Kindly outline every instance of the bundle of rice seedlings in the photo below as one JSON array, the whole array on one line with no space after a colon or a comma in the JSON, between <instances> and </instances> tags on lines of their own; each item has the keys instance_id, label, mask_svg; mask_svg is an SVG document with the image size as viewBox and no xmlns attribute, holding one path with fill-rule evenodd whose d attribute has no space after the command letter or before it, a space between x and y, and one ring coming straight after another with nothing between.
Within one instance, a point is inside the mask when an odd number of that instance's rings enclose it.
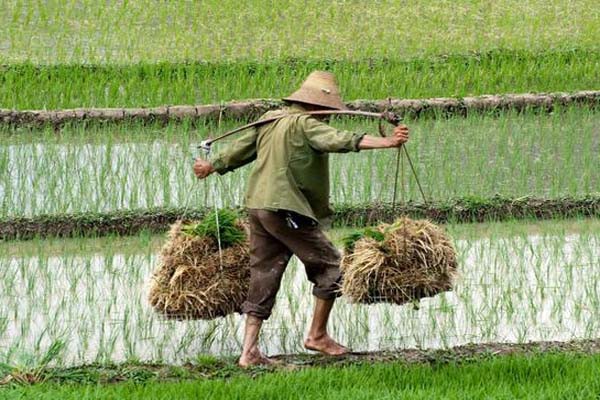
<instances>
[{"instance_id":1,"label":"bundle of rice seedlings","mask_svg":"<svg viewBox=\"0 0 600 400\"><path fill-rule=\"evenodd\" d=\"M249 268L249 249L246 228L233 211L221 210L206 216L202 221L185 223L179 221L172 225L168 235L168 240L161 251L159 265L152 277L149 300L155 310L169 318L186 319L212 319L240 311L241 305L247 294L250 275Z\"/></svg>"},{"instance_id":2,"label":"bundle of rice seedlings","mask_svg":"<svg viewBox=\"0 0 600 400\"><path fill-rule=\"evenodd\" d=\"M441 292L451 290L457 274L456 252L449 237L441 228L426 220L414 220L407 218L400 218L392 224L384 224L351 234L344 239L345 250L341 265L343 280L341 291L351 302L368 304L382 302L398 304L413 303L424 297L431 297Z\"/></svg>"}]
</instances>

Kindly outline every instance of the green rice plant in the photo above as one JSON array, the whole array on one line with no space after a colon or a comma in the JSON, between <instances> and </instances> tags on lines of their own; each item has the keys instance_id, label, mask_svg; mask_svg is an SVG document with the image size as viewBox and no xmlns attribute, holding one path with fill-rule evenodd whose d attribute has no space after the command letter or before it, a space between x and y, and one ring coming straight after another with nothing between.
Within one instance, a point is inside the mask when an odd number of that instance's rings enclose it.
<instances>
[{"instance_id":1,"label":"green rice plant","mask_svg":"<svg viewBox=\"0 0 600 400\"><path fill-rule=\"evenodd\" d=\"M243 242L247 237L243 230L239 225L238 221L239 217L236 212L226 209L219 209L208 214L198 223L182 225L182 232L190 236L205 237L210 237L218 241L221 246L225 247L229 247L235 244Z\"/></svg>"},{"instance_id":2,"label":"green rice plant","mask_svg":"<svg viewBox=\"0 0 600 400\"><path fill-rule=\"evenodd\" d=\"M462 276L454 291L422 302L419 310L388 305L356 306L339 299L332 314L331 333L356 351L385 350L419 346L425 348L449 347L469 342L592 339L600 326L596 317L600 307L598 282L600 238L597 219L577 220L472 224L448 224L445 228L454 239ZM243 336L243 317L236 315L210 322L167 321L155 316L145 303L145 288L163 240L161 235L150 238L146 234L134 237L106 237L95 239L58 239L0 243L0 267L4 272L0 280L0 329L0 362L16 366L24 356L40 360L53 340L61 340L66 346L60 357L54 359L57 365L68 366L94 362L117 362L131 360L183 363L201 353L221 356L238 354ZM286 271L272 317L264 324L263 349L269 354L302 351L302 340L312 316L313 302L310 283L306 279L303 266L294 257ZM340 246L348 230L333 230L330 236ZM69 289L78 281L75 293Z\"/></svg>"},{"instance_id":3,"label":"green rice plant","mask_svg":"<svg viewBox=\"0 0 600 400\"><path fill-rule=\"evenodd\" d=\"M294 91L313 69L328 70L336 74L345 100L399 98L459 97L488 94L572 91L598 88L595 71L600 58L600 51L586 48L564 49L539 51L499 49L484 52L448 53L422 58L406 59L387 56L354 60L308 59L263 59L255 61L229 61L119 65L64 64L53 66L26 63L10 64L0 69L0 108L21 109L57 109L87 107L147 107L188 104L218 104L224 101L263 98L281 98Z\"/></svg>"},{"instance_id":4,"label":"green rice plant","mask_svg":"<svg viewBox=\"0 0 600 400\"><path fill-rule=\"evenodd\" d=\"M57 398L72 400L99 398L118 398L126 400L149 397L166 398L193 398L201 396L256 399L268 398L303 399L311 400L326 397L331 399L358 398L446 398L451 399L484 397L489 398L558 398L581 399L593 398L600 389L600 385L595 378L600 367L600 357L592 354L578 354L572 351L559 353L538 353L537 349L527 354L503 355L492 357L488 354L472 356L470 352L463 354L459 352L428 353L422 356L425 361L417 362L412 361L365 362L298 369L272 371L261 369L246 371L236 368L233 360L204 358L199 362L185 367L165 366L159 375L151 368L133 365L112 368L108 371L112 376L127 379L124 383L104 382L95 375L99 369L88 367L66 370L56 369L48 372L55 374L48 382L33 385L8 387L2 391L9 398ZM485 395L480 394L485 385Z\"/></svg>"},{"instance_id":5,"label":"green rice plant","mask_svg":"<svg viewBox=\"0 0 600 400\"><path fill-rule=\"evenodd\" d=\"M371 238L379 242L383 241L385 238L384 233L374 228L368 228L370 227L352 232L347 235L342 239L342 243L345 250L350 250L354 249L355 243L359 240L366 237Z\"/></svg>"},{"instance_id":6,"label":"green rice plant","mask_svg":"<svg viewBox=\"0 0 600 400\"><path fill-rule=\"evenodd\" d=\"M381 3L327 3L311 0L299 3L291 0L279 1L276 8L271 1L254 0L241 4L232 0L221 1L211 0L191 5L183 0L171 1L158 7L148 7L146 3L133 2L104 4L89 0L38 4L9 0L0 15L0 62L4 64L27 61L37 64L117 64L168 61L289 59L291 63L302 58L362 60L380 57L409 58L503 48L540 50L547 49L569 49L577 45L587 48L597 48L599 32L595 1L580 0L575 8L572 2L561 0L520 2L515 0L498 0L492 8L465 0L449 3L428 0L416 3L385 2ZM111 97L129 90L126 78L119 85L108 87L101 97ZM400 21L412 21L398 29ZM151 75L151 71L141 70L140 75ZM132 20L143 22L135 24L123 23ZM260 66L256 66L255 73L261 75Z\"/></svg>"},{"instance_id":7,"label":"green rice plant","mask_svg":"<svg viewBox=\"0 0 600 400\"><path fill-rule=\"evenodd\" d=\"M206 329L204 334L201 338L201 347L203 352L208 352L216 339L216 335L218 332L218 322L211 320L206 322Z\"/></svg>"},{"instance_id":8,"label":"green rice plant","mask_svg":"<svg viewBox=\"0 0 600 400\"><path fill-rule=\"evenodd\" d=\"M121 209L138 209L158 207L225 207L242 205L245 186L251 165L220 177L212 176L199 185L192 171L193 146L204 138L236 126L234 121L223 121L221 128L208 124L186 130L175 124L145 126L141 124L70 126L57 136L50 128L31 131L0 126L0 159L6 159L6 174L0 174L0 217L92 211L99 212ZM593 168L600 162L598 147L598 112L587 108L567 108L546 115L530 112L519 114L510 112L497 115L471 115L466 118L406 121L411 129L411 138L407 146L428 199L442 201L459 197L488 198L497 194L509 197L531 196L553 198L594 194L600 184L600 177ZM382 150L339 155L334 153L330 158L331 202L335 205L392 201L394 152ZM341 129L377 133L376 123L359 120L334 120L331 124ZM420 200L419 190L405 165L406 180L398 187L406 200ZM217 152L226 145L218 142L212 151Z\"/></svg>"}]
</instances>

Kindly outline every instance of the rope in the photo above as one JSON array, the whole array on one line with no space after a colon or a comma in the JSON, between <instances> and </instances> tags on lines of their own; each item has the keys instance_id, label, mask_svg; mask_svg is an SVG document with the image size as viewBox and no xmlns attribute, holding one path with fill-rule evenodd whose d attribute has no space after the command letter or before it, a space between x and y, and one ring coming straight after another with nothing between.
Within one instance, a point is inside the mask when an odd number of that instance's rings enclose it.
<instances>
[{"instance_id":1,"label":"rope","mask_svg":"<svg viewBox=\"0 0 600 400\"><path fill-rule=\"evenodd\" d=\"M423 190L418 176L415 168L410 157L407 148L406 150L406 146L402 146L412 172L417 184L424 203L426 204L427 200Z\"/></svg>"},{"instance_id":2,"label":"rope","mask_svg":"<svg viewBox=\"0 0 600 400\"><path fill-rule=\"evenodd\" d=\"M405 155L411 169L412 174L414 177L424 203L427 204L427 200L419 178L413 163L410 157L407 149L405 145L401 145L398 149L396 160L395 175L393 192L392 203L392 210L395 212L398 187L398 177L401 173L402 190L401 195L401 200L403 204L405 202L404 193L404 157L402 157L403 153Z\"/></svg>"},{"instance_id":3,"label":"rope","mask_svg":"<svg viewBox=\"0 0 600 400\"><path fill-rule=\"evenodd\" d=\"M405 171L404 164L404 157L401 156L401 172L402 194L402 200L403 206L405 203L405 198L404 192L405 194L404 185L405 180L404 175L405 177L404 169ZM407 225L405 222L403 229L404 245L403 258L403 262L406 263L407 249L408 244L407 243ZM404 154L402 152L403 147L405 149L405 145L402 145L398 150L399 155L400 154ZM403 217L406 217L406 214L404 213Z\"/></svg>"},{"instance_id":4,"label":"rope","mask_svg":"<svg viewBox=\"0 0 600 400\"><path fill-rule=\"evenodd\" d=\"M197 179L192 183L192 187L191 189L185 197L185 199L184 206L182 212L181 217L183 220L188 213L190 204L191 197L192 198L196 188L198 187L198 179Z\"/></svg>"},{"instance_id":5,"label":"rope","mask_svg":"<svg viewBox=\"0 0 600 400\"><path fill-rule=\"evenodd\" d=\"M398 185L398 177L400 169L401 163L402 154L401 152L403 145L398 148L396 159L395 174L393 191L392 204L392 210L395 214ZM402 201L404 204L404 177L403 162L402 165ZM385 134L382 123L382 119L380 119L379 122L380 135L385 138ZM388 103L384 112L388 112L392 105L391 97L388 97Z\"/></svg>"},{"instance_id":6,"label":"rope","mask_svg":"<svg viewBox=\"0 0 600 400\"><path fill-rule=\"evenodd\" d=\"M400 173L401 182L402 186L401 191L401 200L404 205L405 203L405 189L404 184L405 180L404 156L405 155L409 163L412 173L415 178L418 187L424 202L427 203L424 192L420 183L420 180L408 153L407 147L403 144L398 149L396 159L396 166L392 204L392 210L395 215L398 184L398 176ZM405 222L403 225L404 248L403 255L403 262L407 261L404 259L407 255L407 225ZM380 133L383 137L382 125L380 119ZM388 107L391 108L391 99L388 99ZM417 308L415 304L415 308Z\"/></svg>"},{"instance_id":7,"label":"rope","mask_svg":"<svg viewBox=\"0 0 600 400\"><path fill-rule=\"evenodd\" d=\"M397 195L398 185L398 180L400 169L402 154L401 148L398 148L396 159L395 174L393 191L392 204L392 211L395 212ZM402 190L402 200L404 203L404 190ZM404 181L403 170L402 173L402 184Z\"/></svg>"},{"instance_id":8,"label":"rope","mask_svg":"<svg viewBox=\"0 0 600 400\"><path fill-rule=\"evenodd\" d=\"M205 195L204 204L206 209L210 208L208 204L212 200L213 205L217 230L217 241L219 256L219 269L222 274L223 270L223 266L222 245L220 233L220 225L218 213L219 209L217 203L217 199L222 198L218 186L222 184L221 177L217 175L217 184L209 186L208 180L204 179L204 191ZM200 159L209 160L209 151L204 150L200 154ZM184 214L187 213L192 191L191 191L187 198L185 207L184 208ZM223 106L222 102L221 105L218 122L218 128L220 128L222 118ZM193 185L193 187L197 185L198 180L197 178ZM210 197L206 195L210 193Z\"/></svg>"},{"instance_id":9,"label":"rope","mask_svg":"<svg viewBox=\"0 0 600 400\"><path fill-rule=\"evenodd\" d=\"M217 198L221 199L221 193L217 193L217 185L213 185L213 201L215 213L215 220L217 228L217 240L219 255L219 264L220 272L223 273L223 268L222 249L220 233L220 227L218 215ZM224 104L222 101L220 104L219 116L218 120L217 129L220 129L221 125ZM217 180L219 181L218 184L222 184L220 175ZM218 197L215 196L218 194Z\"/></svg>"},{"instance_id":10,"label":"rope","mask_svg":"<svg viewBox=\"0 0 600 400\"><path fill-rule=\"evenodd\" d=\"M395 211L396 207L396 203L398 187L398 176L401 175L402 190L401 195L401 200L403 204L405 202L404 191L404 159L403 155L405 155L410 167L412 174L414 177L418 187L420 193L424 203L427 204L427 200L419 178L413 163L410 157L407 149L405 145L403 145L397 149L398 151L396 160L395 175L392 202L392 210Z\"/></svg>"},{"instance_id":11,"label":"rope","mask_svg":"<svg viewBox=\"0 0 600 400\"><path fill-rule=\"evenodd\" d=\"M220 199L220 193L217 193L217 185L212 185L213 193L213 202L214 206L215 220L217 228L217 240L219 256L219 260L220 272L223 272L222 247L220 233L220 228L218 212L218 208L216 199L218 194ZM220 176L219 179L220 181Z\"/></svg>"},{"instance_id":12,"label":"rope","mask_svg":"<svg viewBox=\"0 0 600 400\"><path fill-rule=\"evenodd\" d=\"M398 150L400 161L401 181L402 190L401 193L401 200L404 205L405 202L405 174L404 159L403 155L401 151L404 146L403 144Z\"/></svg>"}]
</instances>

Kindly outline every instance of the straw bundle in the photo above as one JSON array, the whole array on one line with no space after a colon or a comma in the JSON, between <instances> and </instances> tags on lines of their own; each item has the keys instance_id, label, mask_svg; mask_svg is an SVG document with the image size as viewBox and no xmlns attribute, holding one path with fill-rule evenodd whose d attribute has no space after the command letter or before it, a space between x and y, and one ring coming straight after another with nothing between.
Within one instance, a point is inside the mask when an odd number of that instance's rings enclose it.
<instances>
[{"instance_id":1,"label":"straw bundle","mask_svg":"<svg viewBox=\"0 0 600 400\"><path fill-rule=\"evenodd\" d=\"M149 300L156 311L170 318L185 319L211 319L240 311L241 304L246 298L249 281L249 254L247 236L243 225L219 211L220 223L213 227L209 222L209 230L206 223L183 224L180 220L172 226L168 235L168 240L160 253L160 263L152 278ZM215 215L210 215L203 222L215 220ZM216 235L211 229L219 229L220 235ZM221 251L220 253L217 238L221 239Z\"/></svg>"},{"instance_id":2,"label":"straw bundle","mask_svg":"<svg viewBox=\"0 0 600 400\"><path fill-rule=\"evenodd\" d=\"M431 297L441 292L451 290L457 273L456 253L450 239L441 228L426 220L412 220L408 218L401 218L391 225L385 224L350 235L345 241L346 250L341 265L343 277L342 292L351 302L368 303L387 302L397 304L415 302L424 297Z\"/></svg>"}]
</instances>

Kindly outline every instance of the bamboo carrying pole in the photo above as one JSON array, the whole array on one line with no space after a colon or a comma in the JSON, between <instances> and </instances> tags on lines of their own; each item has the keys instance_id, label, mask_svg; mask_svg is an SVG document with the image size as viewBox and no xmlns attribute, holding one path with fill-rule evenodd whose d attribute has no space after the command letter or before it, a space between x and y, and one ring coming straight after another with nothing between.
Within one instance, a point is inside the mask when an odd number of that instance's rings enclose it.
<instances>
[{"instance_id":1,"label":"bamboo carrying pole","mask_svg":"<svg viewBox=\"0 0 600 400\"><path fill-rule=\"evenodd\" d=\"M351 110L321 110L293 114L296 115L341 115L360 116L380 119L386 121L395 126L397 126L402 119L401 117L394 113L390 112L377 113ZM283 114L276 117L268 118L250 123L229 131L217 137L202 141L198 147L206 152L210 152L210 146L215 142L226 138L247 129L264 125L289 116L291 114Z\"/></svg>"}]
</instances>

